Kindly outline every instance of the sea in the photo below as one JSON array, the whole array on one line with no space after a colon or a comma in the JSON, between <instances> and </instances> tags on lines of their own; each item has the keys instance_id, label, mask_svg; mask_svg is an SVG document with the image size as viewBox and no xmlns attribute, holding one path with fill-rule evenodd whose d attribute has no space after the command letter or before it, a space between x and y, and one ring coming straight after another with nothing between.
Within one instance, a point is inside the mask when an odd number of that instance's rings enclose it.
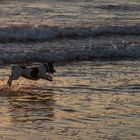
<instances>
[{"instance_id":1,"label":"sea","mask_svg":"<svg viewBox=\"0 0 140 140\"><path fill-rule=\"evenodd\" d=\"M0 91L0 140L29 140L33 139L40 140L128 140L139 140L140 138L140 83L140 0L0 0ZM56 70L53 82L47 82L42 80L36 81L26 80L22 78L13 82L11 94L7 94L4 90L10 71L11 64L18 65L31 65L49 62L53 62Z\"/></svg>"},{"instance_id":2,"label":"sea","mask_svg":"<svg viewBox=\"0 0 140 140\"><path fill-rule=\"evenodd\" d=\"M77 1L69 0L28 0L11 0L13 1L6 0L2 0L0 3L0 64L5 64L7 63L11 64L18 63L50 61L58 62L86 60L101 59L111 59L134 58L140 58L140 51L139 47L140 41L140 4L139 0L75 0Z\"/></svg>"}]
</instances>

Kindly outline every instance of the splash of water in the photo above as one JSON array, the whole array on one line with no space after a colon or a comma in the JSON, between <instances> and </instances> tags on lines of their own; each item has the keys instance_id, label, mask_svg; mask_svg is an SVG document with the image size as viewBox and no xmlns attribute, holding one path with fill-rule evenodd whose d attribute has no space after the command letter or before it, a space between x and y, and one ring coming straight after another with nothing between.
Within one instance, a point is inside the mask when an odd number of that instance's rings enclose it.
<instances>
[{"instance_id":1,"label":"splash of water","mask_svg":"<svg viewBox=\"0 0 140 140\"><path fill-rule=\"evenodd\" d=\"M14 84L10 87L7 85L5 80L4 80L0 82L0 95L3 96L8 96L17 95L21 93L22 91L23 93L24 88L24 84L23 86L24 80L20 81L20 83L16 84ZM29 85L26 85L27 88Z\"/></svg>"}]
</instances>

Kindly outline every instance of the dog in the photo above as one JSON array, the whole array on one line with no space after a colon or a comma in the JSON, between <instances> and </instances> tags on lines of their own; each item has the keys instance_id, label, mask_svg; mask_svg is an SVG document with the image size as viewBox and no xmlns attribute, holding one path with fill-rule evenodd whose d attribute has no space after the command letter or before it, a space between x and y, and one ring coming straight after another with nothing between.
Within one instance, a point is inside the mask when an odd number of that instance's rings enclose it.
<instances>
[{"instance_id":1,"label":"dog","mask_svg":"<svg viewBox=\"0 0 140 140\"><path fill-rule=\"evenodd\" d=\"M56 72L54 68L53 63L49 62L47 62L47 63L39 65L38 67L34 67L20 66L12 66L11 71L11 76L10 74L9 78L7 82L7 85L10 87L12 85L12 81L15 80L19 79L20 75L21 76L27 79L35 80L44 79L49 81L53 81L53 79L51 75L52 73L53 75L55 71Z\"/></svg>"}]
</instances>

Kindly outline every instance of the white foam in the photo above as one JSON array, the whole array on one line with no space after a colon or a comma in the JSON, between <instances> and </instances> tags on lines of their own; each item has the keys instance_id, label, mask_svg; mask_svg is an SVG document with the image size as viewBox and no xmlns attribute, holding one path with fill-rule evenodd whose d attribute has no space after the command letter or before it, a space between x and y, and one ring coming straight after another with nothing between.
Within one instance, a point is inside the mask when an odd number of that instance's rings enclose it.
<instances>
[{"instance_id":1,"label":"white foam","mask_svg":"<svg viewBox=\"0 0 140 140\"><path fill-rule=\"evenodd\" d=\"M53 39L62 38L73 37L71 38L79 37L83 37L85 38L90 37L94 37L104 35L112 35L116 34L121 35L127 34L134 35L139 35L140 33L140 25L136 25L134 26L113 26L95 27L73 27L57 27L39 26L18 26L12 27L14 26L8 27L0 28L0 42L4 42L19 41L35 41L35 40L39 41Z\"/></svg>"},{"instance_id":2,"label":"white foam","mask_svg":"<svg viewBox=\"0 0 140 140\"><path fill-rule=\"evenodd\" d=\"M14 64L18 63L37 62L44 62L48 61L61 62L77 60L84 60L103 59L112 59L131 58L140 58L140 45L129 45L131 46L115 47L107 47L109 46L103 47L97 47L85 48L81 49L77 48L69 50L58 51L39 53L40 52L25 53L27 54L18 53L11 55L6 55L0 56L0 59L2 63L14 63Z\"/></svg>"}]
</instances>

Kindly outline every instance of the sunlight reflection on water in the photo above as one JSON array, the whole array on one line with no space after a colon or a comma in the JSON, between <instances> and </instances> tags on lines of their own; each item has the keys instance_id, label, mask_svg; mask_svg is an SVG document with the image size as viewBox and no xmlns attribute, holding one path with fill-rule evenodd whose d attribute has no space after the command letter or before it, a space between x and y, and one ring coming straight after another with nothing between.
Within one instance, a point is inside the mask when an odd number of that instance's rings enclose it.
<instances>
[{"instance_id":1,"label":"sunlight reflection on water","mask_svg":"<svg viewBox=\"0 0 140 140\"><path fill-rule=\"evenodd\" d=\"M140 68L134 66L139 65L139 62L123 61L107 62L94 61L90 62L79 62L57 67L57 72L52 83L41 80L37 81L37 82L26 80L18 88L18 85L23 79L13 82L12 94L1 94L0 101L0 107L1 111L0 116L0 137L4 139L18 139L25 140L34 138L38 140L50 139L55 140L64 139L68 140L72 139L91 140L91 138L104 140L105 139L126 139L130 140L139 138L139 124L140 106L139 101L140 97L139 92L140 90L139 77L138 73ZM5 68L0 70L5 74L5 79L1 81L1 91L6 82L6 77L10 70Z\"/></svg>"}]
</instances>

